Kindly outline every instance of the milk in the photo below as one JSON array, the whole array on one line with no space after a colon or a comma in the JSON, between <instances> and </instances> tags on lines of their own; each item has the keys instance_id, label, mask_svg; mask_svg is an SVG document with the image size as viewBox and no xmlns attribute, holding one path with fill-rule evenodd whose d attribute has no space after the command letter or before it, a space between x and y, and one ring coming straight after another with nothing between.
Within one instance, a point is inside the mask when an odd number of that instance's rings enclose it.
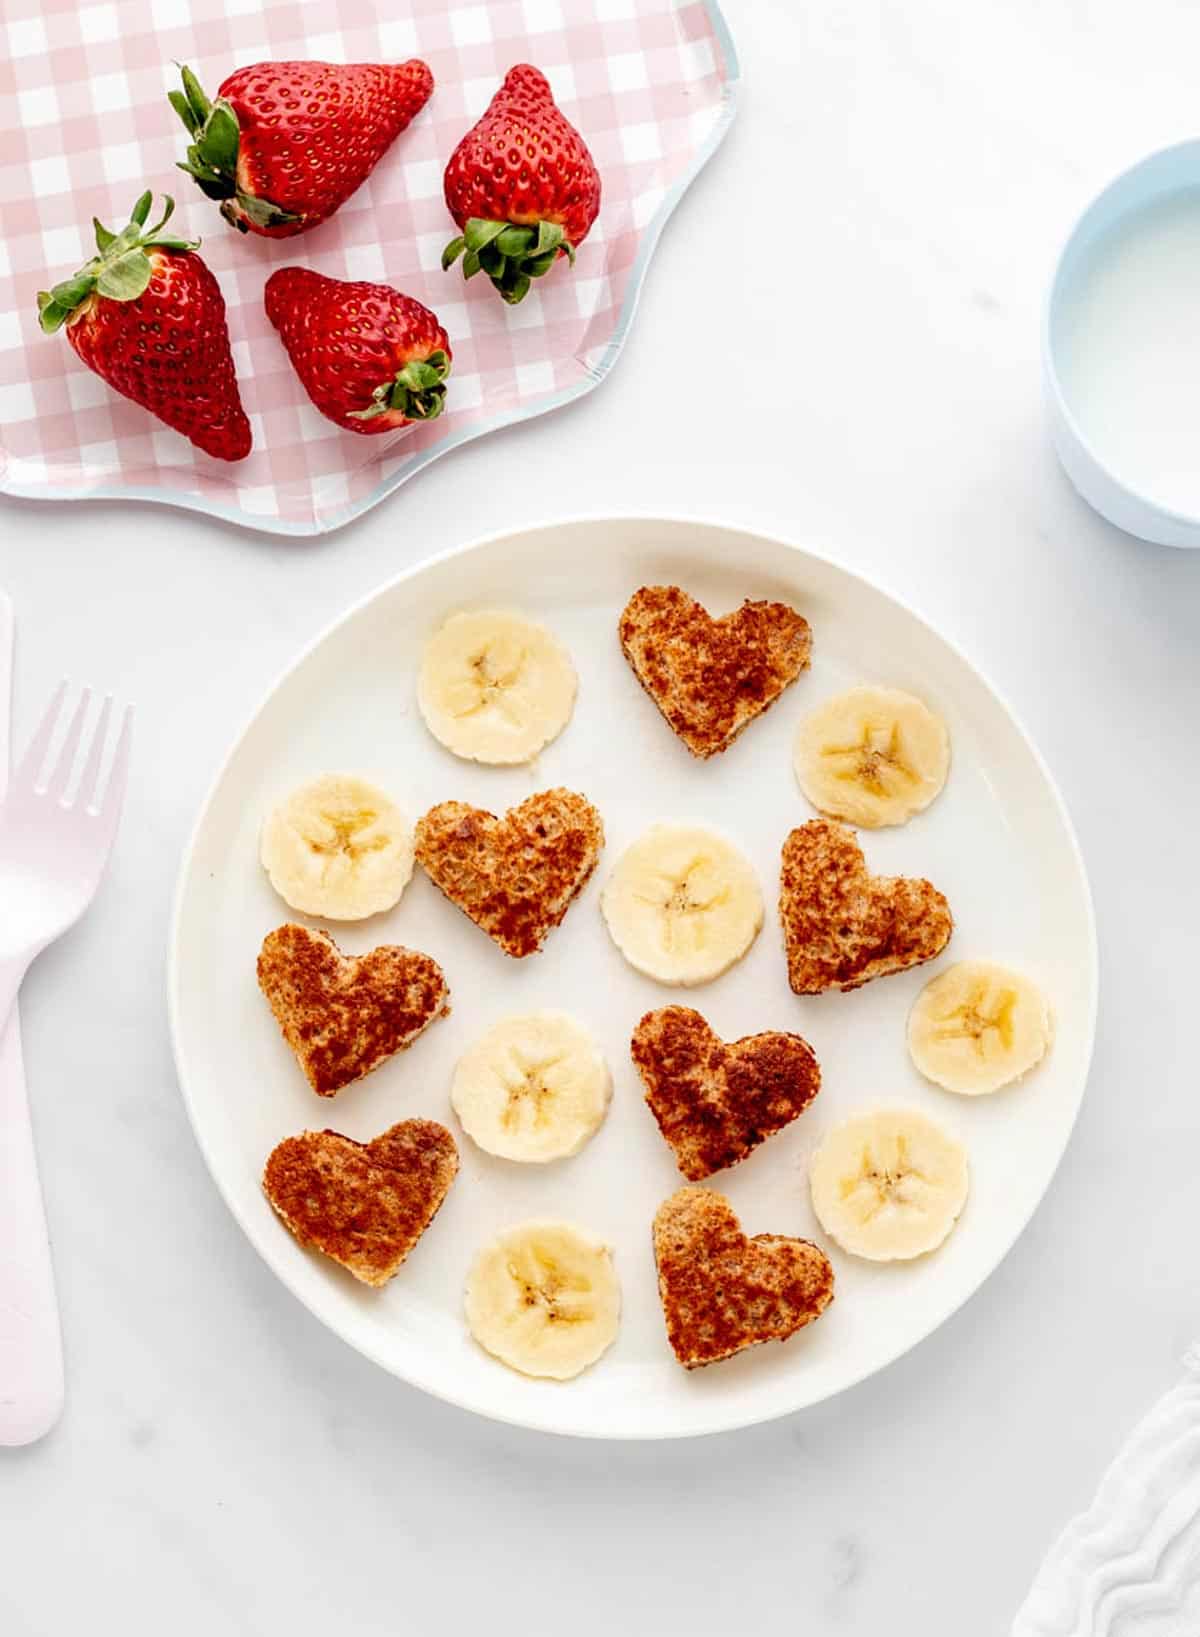
<instances>
[{"instance_id":1,"label":"milk","mask_svg":"<svg viewBox=\"0 0 1200 1637\"><path fill-rule=\"evenodd\" d=\"M1058 317L1058 368L1065 399L1094 455L1125 485L1170 510L1200 517L1200 188L1189 188L1164 197L1122 221L1097 242L1076 274Z\"/></svg>"}]
</instances>

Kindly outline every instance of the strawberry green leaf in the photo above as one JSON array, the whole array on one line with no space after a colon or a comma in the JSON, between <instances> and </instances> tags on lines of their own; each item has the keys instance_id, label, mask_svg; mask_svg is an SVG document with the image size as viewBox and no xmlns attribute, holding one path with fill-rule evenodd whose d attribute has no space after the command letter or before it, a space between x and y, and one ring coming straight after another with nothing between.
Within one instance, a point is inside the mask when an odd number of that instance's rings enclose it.
<instances>
[{"instance_id":1,"label":"strawberry green leaf","mask_svg":"<svg viewBox=\"0 0 1200 1637\"><path fill-rule=\"evenodd\" d=\"M181 91L171 90L167 92L168 100L188 131L189 135L194 137L200 129L201 123L197 118L186 97Z\"/></svg>"},{"instance_id":2,"label":"strawberry green leaf","mask_svg":"<svg viewBox=\"0 0 1200 1637\"><path fill-rule=\"evenodd\" d=\"M465 225L464 234L468 250L476 252L496 239L505 231L509 224L504 221L493 221L480 218L470 218Z\"/></svg>"},{"instance_id":3,"label":"strawberry green leaf","mask_svg":"<svg viewBox=\"0 0 1200 1637\"><path fill-rule=\"evenodd\" d=\"M300 219L296 214L288 212L270 201L238 190L236 194L237 204L248 219L261 228L286 224Z\"/></svg>"},{"instance_id":4,"label":"strawberry green leaf","mask_svg":"<svg viewBox=\"0 0 1200 1637\"><path fill-rule=\"evenodd\" d=\"M507 303L514 305L520 302L528 292L531 282L529 276L518 269L514 269L506 279L500 292Z\"/></svg>"},{"instance_id":5,"label":"strawberry green leaf","mask_svg":"<svg viewBox=\"0 0 1200 1637\"><path fill-rule=\"evenodd\" d=\"M227 105L219 102L213 109L198 139L197 145L201 161L207 166L217 171L232 174L236 173L239 145L239 127L235 116Z\"/></svg>"},{"instance_id":6,"label":"strawberry green leaf","mask_svg":"<svg viewBox=\"0 0 1200 1637\"><path fill-rule=\"evenodd\" d=\"M117 235L113 233L102 225L97 218L93 217L93 226L98 250L102 253L115 242Z\"/></svg>"},{"instance_id":7,"label":"strawberry green leaf","mask_svg":"<svg viewBox=\"0 0 1200 1637\"><path fill-rule=\"evenodd\" d=\"M538 225L538 234L534 252L536 256L540 257L552 250L556 250L564 241L564 233L562 227L556 223L543 220Z\"/></svg>"},{"instance_id":8,"label":"strawberry green leaf","mask_svg":"<svg viewBox=\"0 0 1200 1637\"><path fill-rule=\"evenodd\" d=\"M97 278L95 287L98 294L120 301L134 300L143 293L150 281L151 267L149 258L142 248L135 247L104 267Z\"/></svg>"},{"instance_id":9,"label":"strawberry green leaf","mask_svg":"<svg viewBox=\"0 0 1200 1637\"><path fill-rule=\"evenodd\" d=\"M506 255L499 249L500 239L481 248L477 253L480 266L494 281L503 276L506 263Z\"/></svg>"},{"instance_id":10,"label":"strawberry green leaf","mask_svg":"<svg viewBox=\"0 0 1200 1637\"><path fill-rule=\"evenodd\" d=\"M209 114L212 106L191 69L185 65L180 65L183 90L196 122L197 126L203 125Z\"/></svg>"},{"instance_id":11,"label":"strawberry green leaf","mask_svg":"<svg viewBox=\"0 0 1200 1637\"><path fill-rule=\"evenodd\" d=\"M53 301L69 310L78 305L90 295L96 286L95 263L81 270L69 280L63 281L53 287L50 294Z\"/></svg>"},{"instance_id":12,"label":"strawberry green leaf","mask_svg":"<svg viewBox=\"0 0 1200 1637\"><path fill-rule=\"evenodd\" d=\"M443 270L448 270L463 252L466 247L465 237L459 235L448 243L442 253L441 263Z\"/></svg>"},{"instance_id":13,"label":"strawberry green leaf","mask_svg":"<svg viewBox=\"0 0 1200 1637\"><path fill-rule=\"evenodd\" d=\"M140 196L132 210L130 220L130 227L135 225L140 229L144 226L149 216L153 195L148 189Z\"/></svg>"},{"instance_id":14,"label":"strawberry green leaf","mask_svg":"<svg viewBox=\"0 0 1200 1637\"><path fill-rule=\"evenodd\" d=\"M206 176L201 176L192 171L186 166L180 164L178 168L186 171L193 176L202 192L210 199L218 202L228 199L229 195L228 185L222 182L218 183Z\"/></svg>"},{"instance_id":15,"label":"strawberry green leaf","mask_svg":"<svg viewBox=\"0 0 1200 1637\"><path fill-rule=\"evenodd\" d=\"M521 265L524 272L531 278L540 278L550 271L559 257L558 250L553 250L546 254L526 259Z\"/></svg>"},{"instance_id":16,"label":"strawberry green leaf","mask_svg":"<svg viewBox=\"0 0 1200 1637\"><path fill-rule=\"evenodd\" d=\"M505 257L520 258L528 252L534 244L535 236L532 228L516 226L508 226L501 232L496 241L496 245Z\"/></svg>"},{"instance_id":17,"label":"strawberry green leaf","mask_svg":"<svg viewBox=\"0 0 1200 1637\"><path fill-rule=\"evenodd\" d=\"M174 198L168 194L163 194L163 212L158 222L151 228L145 231L143 238L145 242L160 242L161 231L174 212L175 204Z\"/></svg>"},{"instance_id":18,"label":"strawberry green leaf","mask_svg":"<svg viewBox=\"0 0 1200 1637\"><path fill-rule=\"evenodd\" d=\"M468 248L463 260L463 270L464 278L468 280L478 273L481 265L478 251Z\"/></svg>"},{"instance_id":19,"label":"strawberry green leaf","mask_svg":"<svg viewBox=\"0 0 1200 1637\"><path fill-rule=\"evenodd\" d=\"M39 323L44 333L53 334L58 330L70 315L71 309L56 302L45 291L38 294L39 310Z\"/></svg>"},{"instance_id":20,"label":"strawberry green leaf","mask_svg":"<svg viewBox=\"0 0 1200 1637\"><path fill-rule=\"evenodd\" d=\"M396 377L397 381L414 391L419 391L439 384L443 375L438 369L424 361L412 360Z\"/></svg>"}]
</instances>

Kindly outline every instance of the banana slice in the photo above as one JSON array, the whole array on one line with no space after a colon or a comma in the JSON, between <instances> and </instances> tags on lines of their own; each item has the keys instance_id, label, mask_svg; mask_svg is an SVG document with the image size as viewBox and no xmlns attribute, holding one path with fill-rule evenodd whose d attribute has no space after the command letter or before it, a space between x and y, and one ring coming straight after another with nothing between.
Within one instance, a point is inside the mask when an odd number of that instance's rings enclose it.
<instances>
[{"instance_id":1,"label":"banana slice","mask_svg":"<svg viewBox=\"0 0 1200 1637\"><path fill-rule=\"evenodd\" d=\"M577 677L568 652L546 627L514 613L491 610L456 614L447 619L426 645L419 672L418 704L428 728L445 747L462 758L495 765L526 763L561 732L571 715L577 691Z\"/></svg>"},{"instance_id":2,"label":"banana slice","mask_svg":"<svg viewBox=\"0 0 1200 1637\"><path fill-rule=\"evenodd\" d=\"M974 961L955 964L929 982L918 997L909 1016L907 1035L909 1053L918 1071L944 1089L964 1095L988 1094L1023 1076L1042 1059L1052 1039L1052 1020L1045 998L1032 982L1019 973L992 963Z\"/></svg>"},{"instance_id":3,"label":"banana slice","mask_svg":"<svg viewBox=\"0 0 1200 1637\"><path fill-rule=\"evenodd\" d=\"M794 744L794 770L803 794L820 812L868 829L901 824L928 806L943 789L949 768L949 737L944 723L917 698L899 690L861 685L831 699L801 723Z\"/></svg>"},{"instance_id":4,"label":"banana slice","mask_svg":"<svg viewBox=\"0 0 1200 1637\"><path fill-rule=\"evenodd\" d=\"M602 893L601 908L610 933L625 958L638 970L667 985L694 986L716 978L745 954L763 924L763 898L753 869L741 853L721 834L697 825L658 822L622 853Z\"/></svg>"},{"instance_id":5,"label":"banana slice","mask_svg":"<svg viewBox=\"0 0 1200 1637\"><path fill-rule=\"evenodd\" d=\"M567 1380L594 1363L616 1338L620 1316L620 1290L609 1247L568 1224L555 1221L530 1221L509 1229L478 1254L469 1276L465 1296L466 1319L473 1338L485 1349L513 1369L530 1376Z\"/></svg>"},{"instance_id":6,"label":"banana slice","mask_svg":"<svg viewBox=\"0 0 1200 1637\"><path fill-rule=\"evenodd\" d=\"M969 1183L967 1157L963 1147L923 1114L906 1110L888 1110L854 1116L828 1133L810 1162L810 1183L814 1210L824 1230L846 1251L872 1261L908 1260L931 1251L946 1239L965 1205Z\"/></svg>"},{"instance_id":7,"label":"banana slice","mask_svg":"<svg viewBox=\"0 0 1200 1637\"><path fill-rule=\"evenodd\" d=\"M510 1160L539 1163L576 1154L604 1120L613 1090L609 1070L594 1039L568 1015L554 1010L507 1018L494 1026L459 1060L452 1083L451 1102L467 1134L485 1151Z\"/></svg>"},{"instance_id":8,"label":"banana slice","mask_svg":"<svg viewBox=\"0 0 1200 1637\"><path fill-rule=\"evenodd\" d=\"M333 920L358 920L394 907L412 876L414 861L413 830L405 817L384 793L362 778L328 773L294 791L270 813L262 829L260 857L272 885L290 907L305 914Z\"/></svg>"}]
</instances>

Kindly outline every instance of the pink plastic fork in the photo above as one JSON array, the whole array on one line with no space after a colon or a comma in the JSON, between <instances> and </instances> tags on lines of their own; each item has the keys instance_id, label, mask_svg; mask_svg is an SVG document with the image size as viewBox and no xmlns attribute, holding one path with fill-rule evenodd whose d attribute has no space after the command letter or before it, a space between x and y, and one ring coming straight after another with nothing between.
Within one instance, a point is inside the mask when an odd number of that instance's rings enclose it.
<instances>
[{"instance_id":1,"label":"pink plastic fork","mask_svg":"<svg viewBox=\"0 0 1200 1637\"><path fill-rule=\"evenodd\" d=\"M61 748L44 783L38 783L67 698L68 683L62 682L9 786L8 796L0 810L0 1029L5 1023L26 972L37 955L76 922L91 901L111 850L126 784L133 710L126 708L110 772L102 792L96 795L112 704L107 698L92 732L78 786L70 802L65 797L78 756L92 694L85 688L71 719Z\"/></svg>"}]
</instances>

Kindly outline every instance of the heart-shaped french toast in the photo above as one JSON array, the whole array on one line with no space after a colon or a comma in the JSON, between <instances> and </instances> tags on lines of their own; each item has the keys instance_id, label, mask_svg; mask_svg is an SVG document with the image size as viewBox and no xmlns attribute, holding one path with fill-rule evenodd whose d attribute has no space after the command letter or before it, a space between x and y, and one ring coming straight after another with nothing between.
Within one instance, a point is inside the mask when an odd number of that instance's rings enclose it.
<instances>
[{"instance_id":1,"label":"heart-shaped french toast","mask_svg":"<svg viewBox=\"0 0 1200 1637\"><path fill-rule=\"evenodd\" d=\"M378 1288L392 1278L436 1215L458 1171L459 1159L454 1138L444 1126L428 1119L403 1120L364 1145L331 1130L304 1132L281 1141L272 1151L264 1168L263 1187L270 1204L296 1239L338 1262L362 1282Z\"/></svg>"},{"instance_id":2,"label":"heart-shaped french toast","mask_svg":"<svg viewBox=\"0 0 1200 1637\"><path fill-rule=\"evenodd\" d=\"M594 870L605 838L599 811L581 795L559 787L533 795L501 817L457 801L441 802L422 817L416 828L416 857L437 887L509 955L520 959L540 949L549 931L558 925Z\"/></svg>"},{"instance_id":3,"label":"heart-shaped french toast","mask_svg":"<svg viewBox=\"0 0 1200 1637\"><path fill-rule=\"evenodd\" d=\"M811 632L807 621L788 605L779 602L746 600L739 609L714 619L704 607L678 586L649 586L636 591L621 614L618 627L622 649L636 676L664 717L692 754L704 759L724 751L753 719L764 712L810 664Z\"/></svg>"},{"instance_id":4,"label":"heart-shaped french toast","mask_svg":"<svg viewBox=\"0 0 1200 1637\"><path fill-rule=\"evenodd\" d=\"M428 955L398 946L380 946L358 957L344 954L328 934L289 922L266 935L257 961L258 981L314 1092L329 1097L408 1046L436 1019L449 1011L447 982L439 965Z\"/></svg>"},{"instance_id":5,"label":"heart-shaped french toast","mask_svg":"<svg viewBox=\"0 0 1200 1637\"><path fill-rule=\"evenodd\" d=\"M907 969L935 958L947 946L954 925L947 899L926 879L871 876L852 830L824 818L792 830L783 845L780 903L791 989L798 994L817 994L829 989L852 990L877 977Z\"/></svg>"},{"instance_id":6,"label":"heart-shaped french toast","mask_svg":"<svg viewBox=\"0 0 1200 1637\"><path fill-rule=\"evenodd\" d=\"M770 1031L725 1043L697 1010L671 1005L644 1015L633 1034L630 1051L643 1083L648 1104L684 1176L696 1182L745 1158L759 1144L798 1117L820 1090L820 1070L813 1048L798 1034Z\"/></svg>"},{"instance_id":7,"label":"heart-shaped french toast","mask_svg":"<svg viewBox=\"0 0 1200 1637\"><path fill-rule=\"evenodd\" d=\"M745 1235L727 1198L712 1190L684 1186L661 1205L654 1220L653 1236L660 1295L670 1343L680 1363L689 1370L719 1361L760 1342L784 1340L821 1315L834 1296L834 1274L829 1260L818 1247L804 1240L771 1234Z\"/></svg>"}]
</instances>

